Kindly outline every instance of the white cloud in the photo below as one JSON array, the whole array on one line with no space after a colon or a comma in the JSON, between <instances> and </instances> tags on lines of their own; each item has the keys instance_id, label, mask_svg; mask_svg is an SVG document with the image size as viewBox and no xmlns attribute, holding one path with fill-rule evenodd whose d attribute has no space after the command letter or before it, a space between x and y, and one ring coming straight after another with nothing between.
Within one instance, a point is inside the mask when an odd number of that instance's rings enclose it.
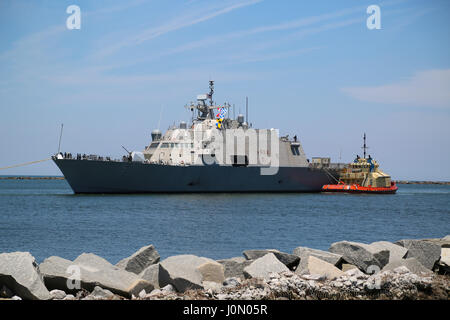
<instances>
[{"instance_id":1,"label":"white cloud","mask_svg":"<svg viewBox=\"0 0 450 320\"><path fill-rule=\"evenodd\" d=\"M192 12L187 12L159 26L145 30L133 37L124 39L123 41L116 43L96 53L96 57L102 57L113 53L125 47L137 45L161 36L165 34L185 28L214 18L221 15L228 13L237 9L255 4L264 0L248 0L246 1L239 2L223 7L210 9L210 12L203 13L204 11L197 9Z\"/></svg>"},{"instance_id":2,"label":"white cloud","mask_svg":"<svg viewBox=\"0 0 450 320\"><path fill-rule=\"evenodd\" d=\"M450 69L437 69L419 72L410 78L401 82L377 86L353 87L342 88L341 90L352 97L359 100L369 102L392 104L397 104L413 106L425 106L450 108Z\"/></svg>"}]
</instances>

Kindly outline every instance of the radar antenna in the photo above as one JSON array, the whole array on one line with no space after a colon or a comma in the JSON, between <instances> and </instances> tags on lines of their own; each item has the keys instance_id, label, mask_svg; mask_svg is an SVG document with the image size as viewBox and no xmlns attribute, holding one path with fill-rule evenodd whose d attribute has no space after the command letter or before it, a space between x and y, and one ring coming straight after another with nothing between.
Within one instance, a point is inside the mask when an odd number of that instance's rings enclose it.
<instances>
[{"instance_id":1,"label":"radar antenna","mask_svg":"<svg viewBox=\"0 0 450 320\"><path fill-rule=\"evenodd\" d=\"M208 96L210 100L210 105L213 106L213 102L214 86L214 82L213 80L209 80L209 87L210 89L209 96Z\"/></svg>"},{"instance_id":2,"label":"radar antenna","mask_svg":"<svg viewBox=\"0 0 450 320\"><path fill-rule=\"evenodd\" d=\"M369 147L366 146L366 133L364 133L363 140L364 141L362 149L363 149L364 155L364 160L366 157L366 151Z\"/></svg>"}]
</instances>

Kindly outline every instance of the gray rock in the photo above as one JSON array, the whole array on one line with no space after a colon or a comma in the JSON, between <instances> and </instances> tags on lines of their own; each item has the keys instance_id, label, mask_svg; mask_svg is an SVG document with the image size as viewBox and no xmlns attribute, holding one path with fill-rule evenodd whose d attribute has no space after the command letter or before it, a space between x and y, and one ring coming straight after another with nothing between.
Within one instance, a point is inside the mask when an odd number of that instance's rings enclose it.
<instances>
[{"instance_id":1,"label":"gray rock","mask_svg":"<svg viewBox=\"0 0 450 320\"><path fill-rule=\"evenodd\" d=\"M382 272L387 271L391 271L399 267L406 267L409 271L418 275L427 275L432 274L432 272L421 264L416 258L406 258L408 259L395 260L391 262L390 262L381 270Z\"/></svg>"},{"instance_id":2,"label":"gray rock","mask_svg":"<svg viewBox=\"0 0 450 320\"><path fill-rule=\"evenodd\" d=\"M229 278L234 277L242 279L246 278L245 277L243 272L244 268L251 264L254 260L248 260L243 257L234 257L234 258L218 260L216 261L224 266L224 274L225 278Z\"/></svg>"},{"instance_id":3,"label":"gray rock","mask_svg":"<svg viewBox=\"0 0 450 320\"><path fill-rule=\"evenodd\" d=\"M151 265L158 263L160 260L160 255L152 244L147 246L143 247L129 257L120 261L115 265L127 271L132 272L136 274L139 274L145 269Z\"/></svg>"},{"instance_id":4,"label":"gray rock","mask_svg":"<svg viewBox=\"0 0 450 320\"><path fill-rule=\"evenodd\" d=\"M159 285L163 287L171 283L179 292L183 292L189 289L199 289L203 288L202 284L203 276L198 267L207 262L216 262L213 260L208 258L200 257L193 255L178 255L167 258L159 263Z\"/></svg>"},{"instance_id":5,"label":"gray rock","mask_svg":"<svg viewBox=\"0 0 450 320\"><path fill-rule=\"evenodd\" d=\"M341 241L332 244L329 250L330 252L342 255L343 259L347 262L356 266L360 269L367 273L368 272L374 271L377 269L381 269L388 263L389 259L389 250L380 250L367 244L354 242L345 241Z\"/></svg>"},{"instance_id":6,"label":"gray rock","mask_svg":"<svg viewBox=\"0 0 450 320\"><path fill-rule=\"evenodd\" d=\"M450 235L448 235L442 238L422 239L424 240L422 241L426 241L431 242L440 246L442 247L440 248L450 248Z\"/></svg>"},{"instance_id":7,"label":"gray rock","mask_svg":"<svg viewBox=\"0 0 450 320\"><path fill-rule=\"evenodd\" d=\"M44 282L38 266L33 256L28 252L13 252L11 253L4 253L0 254L0 286L4 285L17 295L26 300L46 300L50 299L50 294L44 284Z\"/></svg>"},{"instance_id":8,"label":"gray rock","mask_svg":"<svg viewBox=\"0 0 450 320\"><path fill-rule=\"evenodd\" d=\"M89 296L93 298L95 300L110 300L114 298L116 296L110 290L104 289L98 286L95 286L94 289Z\"/></svg>"},{"instance_id":9,"label":"gray rock","mask_svg":"<svg viewBox=\"0 0 450 320\"><path fill-rule=\"evenodd\" d=\"M223 283L224 286L227 287L235 287L241 284L238 278L234 277L230 277L226 279L225 280Z\"/></svg>"},{"instance_id":10,"label":"gray rock","mask_svg":"<svg viewBox=\"0 0 450 320\"><path fill-rule=\"evenodd\" d=\"M155 288L159 288L159 263L148 266L146 269L144 269L139 275L139 277L151 283L154 287Z\"/></svg>"},{"instance_id":11,"label":"gray rock","mask_svg":"<svg viewBox=\"0 0 450 320\"><path fill-rule=\"evenodd\" d=\"M346 274L332 264L318 258L312 255L310 255L303 259L303 257L295 273L301 275L306 274L313 275L317 275L327 279L332 280Z\"/></svg>"},{"instance_id":12,"label":"gray rock","mask_svg":"<svg viewBox=\"0 0 450 320\"><path fill-rule=\"evenodd\" d=\"M395 243L408 249L408 254L407 252L406 258L415 258L425 267L432 270L436 262L440 259L441 251L441 247L434 243L428 241L420 240L400 240Z\"/></svg>"},{"instance_id":13,"label":"gray rock","mask_svg":"<svg viewBox=\"0 0 450 320\"><path fill-rule=\"evenodd\" d=\"M71 294L67 294L64 298L63 300L76 300L75 296Z\"/></svg>"},{"instance_id":14,"label":"gray rock","mask_svg":"<svg viewBox=\"0 0 450 320\"><path fill-rule=\"evenodd\" d=\"M161 289L162 292L176 292L176 290L173 285L169 284L167 285L162 288Z\"/></svg>"},{"instance_id":15,"label":"gray rock","mask_svg":"<svg viewBox=\"0 0 450 320\"><path fill-rule=\"evenodd\" d=\"M292 270L296 268L300 260L300 259L297 255L281 252L277 250L273 249L266 249L264 250L247 250L243 252L243 254L247 260L255 260L259 258L264 256L269 253L273 253L278 260L284 264L290 269Z\"/></svg>"},{"instance_id":16,"label":"gray rock","mask_svg":"<svg viewBox=\"0 0 450 320\"><path fill-rule=\"evenodd\" d=\"M62 290L66 292L75 292L75 290L71 290L67 287L67 283L68 279L71 275L68 271L69 267L75 265L72 261L59 257L55 256L51 256L43 261L39 266L39 268L43 276L46 287L51 290L58 289Z\"/></svg>"},{"instance_id":17,"label":"gray rock","mask_svg":"<svg viewBox=\"0 0 450 320\"><path fill-rule=\"evenodd\" d=\"M51 299L61 300L65 298L66 297L66 293L63 291L61 290L55 289L51 291L50 292Z\"/></svg>"},{"instance_id":18,"label":"gray rock","mask_svg":"<svg viewBox=\"0 0 450 320\"><path fill-rule=\"evenodd\" d=\"M379 242L374 242L369 245L374 248L376 250L388 250L389 252L389 262L402 259L407 255L408 249L402 246L386 241L377 241Z\"/></svg>"},{"instance_id":19,"label":"gray rock","mask_svg":"<svg viewBox=\"0 0 450 320\"><path fill-rule=\"evenodd\" d=\"M138 297L142 299L144 299L146 297L147 293L144 289L143 290L142 289L140 293L139 291Z\"/></svg>"},{"instance_id":20,"label":"gray rock","mask_svg":"<svg viewBox=\"0 0 450 320\"><path fill-rule=\"evenodd\" d=\"M140 278L135 274L124 270L111 264L104 259L93 254L83 254L73 261L57 257L52 257L48 258L40 265L40 269L43 275L46 286L51 289L58 289L73 293L76 289L68 288L68 282L74 282L68 278L73 275L69 272L68 268L78 267L80 272L80 287L88 291L93 291L96 285L122 296L129 297L133 294L137 295L143 288L149 292L154 289L151 283Z\"/></svg>"},{"instance_id":21,"label":"gray rock","mask_svg":"<svg viewBox=\"0 0 450 320\"><path fill-rule=\"evenodd\" d=\"M279 261L273 253L268 253L262 257L255 260L248 266L244 268L244 274L246 278L260 278L269 279L269 274L273 272L278 273L282 272L289 271L285 264Z\"/></svg>"},{"instance_id":22,"label":"gray rock","mask_svg":"<svg viewBox=\"0 0 450 320\"><path fill-rule=\"evenodd\" d=\"M341 265L343 260L342 259L342 255L320 250L308 248L309 247L298 247L293 250L293 254L299 257L301 258L299 259L310 257L308 256L313 256L327 262L332 264L337 267Z\"/></svg>"}]
</instances>

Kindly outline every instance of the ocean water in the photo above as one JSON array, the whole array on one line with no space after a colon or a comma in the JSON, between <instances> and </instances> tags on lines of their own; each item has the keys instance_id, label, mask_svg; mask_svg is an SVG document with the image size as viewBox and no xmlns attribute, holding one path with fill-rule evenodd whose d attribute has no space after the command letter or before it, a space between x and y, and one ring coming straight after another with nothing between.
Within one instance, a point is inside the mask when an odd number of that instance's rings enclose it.
<instances>
[{"instance_id":1,"label":"ocean water","mask_svg":"<svg viewBox=\"0 0 450 320\"><path fill-rule=\"evenodd\" d=\"M82 252L91 252L102 256L113 264L130 255L141 247L150 244L154 244L162 258L179 254L192 254L218 259L242 255L242 250L273 248L290 253L297 245L327 250L332 242L345 240L369 243L380 240L394 241L407 238L427 238L442 237L450 233L450 186L440 185L400 185L396 195L299 194L182 194L116 195L74 195L65 180L0 180L0 252L29 251L40 264L46 257L54 255L73 260Z\"/></svg>"}]
</instances>

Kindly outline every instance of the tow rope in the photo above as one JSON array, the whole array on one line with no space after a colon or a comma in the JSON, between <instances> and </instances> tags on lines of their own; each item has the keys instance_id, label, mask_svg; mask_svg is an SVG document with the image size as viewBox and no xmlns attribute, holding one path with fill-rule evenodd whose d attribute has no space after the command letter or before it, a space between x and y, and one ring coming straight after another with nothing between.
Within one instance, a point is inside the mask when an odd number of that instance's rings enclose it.
<instances>
[{"instance_id":1,"label":"tow rope","mask_svg":"<svg viewBox=\"0 0 450 320\"><path fill-rule=\"evenodd\" d=\"M17 167L24 166L36 163L43 162L50 160L52 159L50 158L46 159L40 160L30 162L22 163L23 164L18 164L10 166L0 168L0 170L1 170Z\"/></svg>"}]
</instances>

